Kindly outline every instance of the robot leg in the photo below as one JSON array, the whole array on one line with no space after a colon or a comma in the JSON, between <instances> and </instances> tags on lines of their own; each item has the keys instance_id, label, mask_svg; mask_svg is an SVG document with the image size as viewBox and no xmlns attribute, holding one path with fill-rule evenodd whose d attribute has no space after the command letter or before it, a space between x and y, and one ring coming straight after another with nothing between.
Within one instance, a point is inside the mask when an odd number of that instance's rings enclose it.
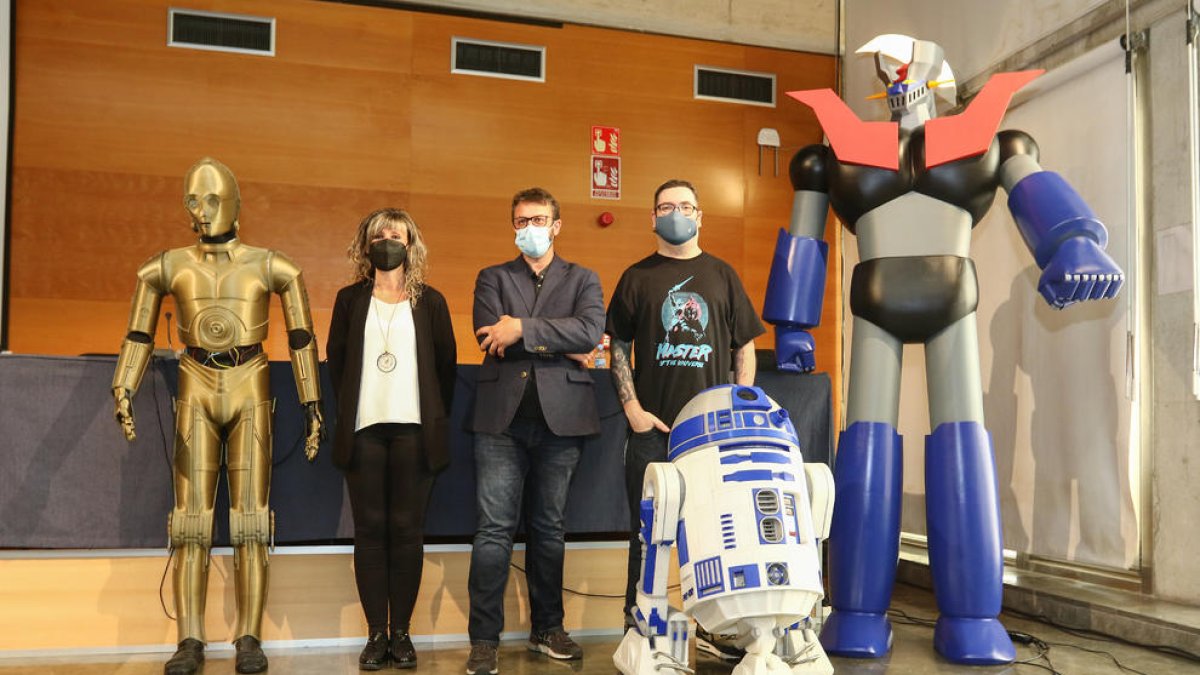
<instances>
[{"instance_id":1,"label":"robot leg","mask_svg":"<svg viewBox=\"0 0 1200 675\"><path fill-rule=\"evenodd\" d=\"M1015 649L1006 631L997 618L1001 608L1003 559L999 503L993 453L989 434L980 422L941 423L926 441L926 484L929 557L939 611L933 642L937 651L952 662L974 665L1001 664L1015 660Z\"/></svg>"},{"instance_id":2,"label":"robot leg","mask_svg":"<svg viewBox=\"0 0 1200 675\"><path fill-rule=\"evenodd\" d=\"M898 558L901 496L902 492L902 440L893 426L888 423L859 421L852 424L841 434L834 472L837 492L829 542L830 578L832 613L822 629L820 640L828 654L865 658L880 658L891 648L892 632L886 613L890 601Z\"/></svg>"},{"instance_id":3,"label":"robot leg","mask_svg":"<svg viewBox=\"0 0 1200 675\"><path fill-rule=\"evenodd\" d=\"M212 541L214 502L219 468L220 438L216 428L204 415L202 409L181 398L176 403L176 430L174 460L175 506L168 520L169 541L176 556L173 579L179 642L190 637L204 642L204 619L209 557Z\"/></svg>"},{"instance_id":4,"label":"robot leg","mask_svg":"<svg viewBox=\"0 0 1200 675\"><path fill-rule=\"evenodd\" d=\"M235 591L239 615L234 635L239 638L246 635L259 637L268 581L268 545L273 544L274 518L269 508L269 489L271 469L272 405L271 401L260 401L245 407L228 438L228 462L230 505L230 534L235 553Z\"/></svg>"},{"instance_id":5,"label":"robot leg","mask_svg":"<svg viewBox=\"0 0 1200 675\"><path fill-rule=\"evenodd\" d=\"M664 670L691 672L687 667L690 620L687 615L667 604L667 568L670 558L670 549L677 535L684 494L684 483L678 469L669 463L656 462L648 465L642 494L639 538L642 542L642 571L637 587L637 603L633 611L638 626L627 630L613 657L616 668L627 675L655 675Z\"/></svg>"}]
</instances>

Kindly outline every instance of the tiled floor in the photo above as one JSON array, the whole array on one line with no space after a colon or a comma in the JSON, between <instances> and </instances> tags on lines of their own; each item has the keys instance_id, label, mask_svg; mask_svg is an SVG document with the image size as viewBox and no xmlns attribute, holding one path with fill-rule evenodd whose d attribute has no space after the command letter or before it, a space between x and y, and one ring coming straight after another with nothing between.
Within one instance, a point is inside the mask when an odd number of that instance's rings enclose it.
<instances>
[{"instance_id":1,"label":"tiled floor","mask_svg":"<svg viewBox=\"0 0 1200 675\"><path fill-rule=\"evenodd\" d=\"M1003 620L1010 631L1019 631L1038 637L1050 646L1045 658L1038 658L1038 648L1018 644L1018 663L999 667L966 667L947 663L936 655L931 646L932 628L893 616L895 639L892 653L880 660L832 659L837 673L849 674L927 675L950 673L970 673L990 675L1052 672L1050 668L1064 675L1100 675L1110 673L1144 673L1148 675L1200 675L1200 662L1112 641L1074 636L1043 623L1006 615ZM0 659L0 675L37 674L106 675L150 675L162 672L163 655L138 655L8 660ZM500 652L500 672L504 675L615 673L610 657L619 639L612 637L579 639L585 650L584 661L571 663L556 662L526 651L523 642L505 643ZM331 675L357 673L357 647L337 649L270 649L271 673L278 675ZM465 645L418 645L420 664L415 672L427 675L457 675L462 672L468 650ZM912 586L898 584L892 608L917 619L933 618L936 614L931 594ZM234 673L231 651L213 651L203 671L204 675L225 675ZM716 675L731 672L731 666L708 658L692 659L698 675Z\"/></svg>"}]
</instances>

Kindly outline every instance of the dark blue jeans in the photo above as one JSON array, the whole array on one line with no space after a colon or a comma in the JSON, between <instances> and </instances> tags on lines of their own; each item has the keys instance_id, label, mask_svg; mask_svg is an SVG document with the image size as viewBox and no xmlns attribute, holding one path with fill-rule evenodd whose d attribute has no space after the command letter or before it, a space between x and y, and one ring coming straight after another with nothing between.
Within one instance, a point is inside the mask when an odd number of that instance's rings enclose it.
<instances>
[{"instance_id":1,"label":"dark blue jeans","mask_svg":"<svg viewBox=\"0 0 1200 675\"><path fill-rule=\"evenodd\" d=\"M563 620L562 583L564 551L564 514L570 481L580 458L581 438L557 436L550 431L544 421L518 419L502 434L476 434L475 451L477 494L477 530L473 541L468 586L470 600L469 635L472 642L497 643L504 624L504 598L509 572L513 541L524 499L527 537L526 556L526 575L530 598L532 631L539 632L561 629Z\"/></svg>"}]
</instances>

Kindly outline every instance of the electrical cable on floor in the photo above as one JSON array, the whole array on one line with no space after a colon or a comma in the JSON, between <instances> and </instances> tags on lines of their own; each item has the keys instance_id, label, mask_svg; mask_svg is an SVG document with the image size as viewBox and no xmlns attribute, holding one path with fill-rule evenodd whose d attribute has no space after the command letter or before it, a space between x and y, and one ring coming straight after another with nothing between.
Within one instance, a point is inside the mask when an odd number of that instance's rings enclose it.
<instances>
[{"instance_id":1,"label":"electrical cable on floor","mask_svg":"<svg viewBox=\"0 0 1200 675\"><path fill-rule=\"evenodd\" d=\"M1193 653L1183 649L1167 645L1160 645L1138 642L1115 636L1106 635L1089 629L1062 624L1043 614L1033 614L1007 608L1003 612L1011 615L1043 622L1071 636L1102 642L1119 643L1150 650L1194 661L1200 661L1200 654Z\"/></svg>"},{"instance_id":2,"label":"electrical cable on floor","mask_svg":"<svg viewBox=\"0 0 1200 675\"><path fill-rule=\"evenodd\" d=\"M563 585L562 590L567 593L575 596L608 599L625 599L624 593L618 594L608 594L590 593L576 590ZM510 562L510 566L527 576L525 569L515 563ZM679 584L667 586L667 591L676 590L680 588Z\"/></svg>"}]
</instances>

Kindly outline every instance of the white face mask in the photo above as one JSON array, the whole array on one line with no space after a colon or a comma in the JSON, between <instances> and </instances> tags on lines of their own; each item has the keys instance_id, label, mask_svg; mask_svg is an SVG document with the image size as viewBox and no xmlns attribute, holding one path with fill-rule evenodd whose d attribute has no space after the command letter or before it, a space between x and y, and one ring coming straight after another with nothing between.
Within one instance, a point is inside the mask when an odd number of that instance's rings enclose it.
<instances>
[{"instance_id":1,"label":"white face mask","mask_svg":"<svg viewBox=\"0 0 1200 675\"><path fill-rule=\"evenodd\" d=\"M552 242L549 225L541 227L530 224L516 232L515 243L519 250L525 255L531 258L540 258L546 254Z\"/></svg>"}]
</instances>

